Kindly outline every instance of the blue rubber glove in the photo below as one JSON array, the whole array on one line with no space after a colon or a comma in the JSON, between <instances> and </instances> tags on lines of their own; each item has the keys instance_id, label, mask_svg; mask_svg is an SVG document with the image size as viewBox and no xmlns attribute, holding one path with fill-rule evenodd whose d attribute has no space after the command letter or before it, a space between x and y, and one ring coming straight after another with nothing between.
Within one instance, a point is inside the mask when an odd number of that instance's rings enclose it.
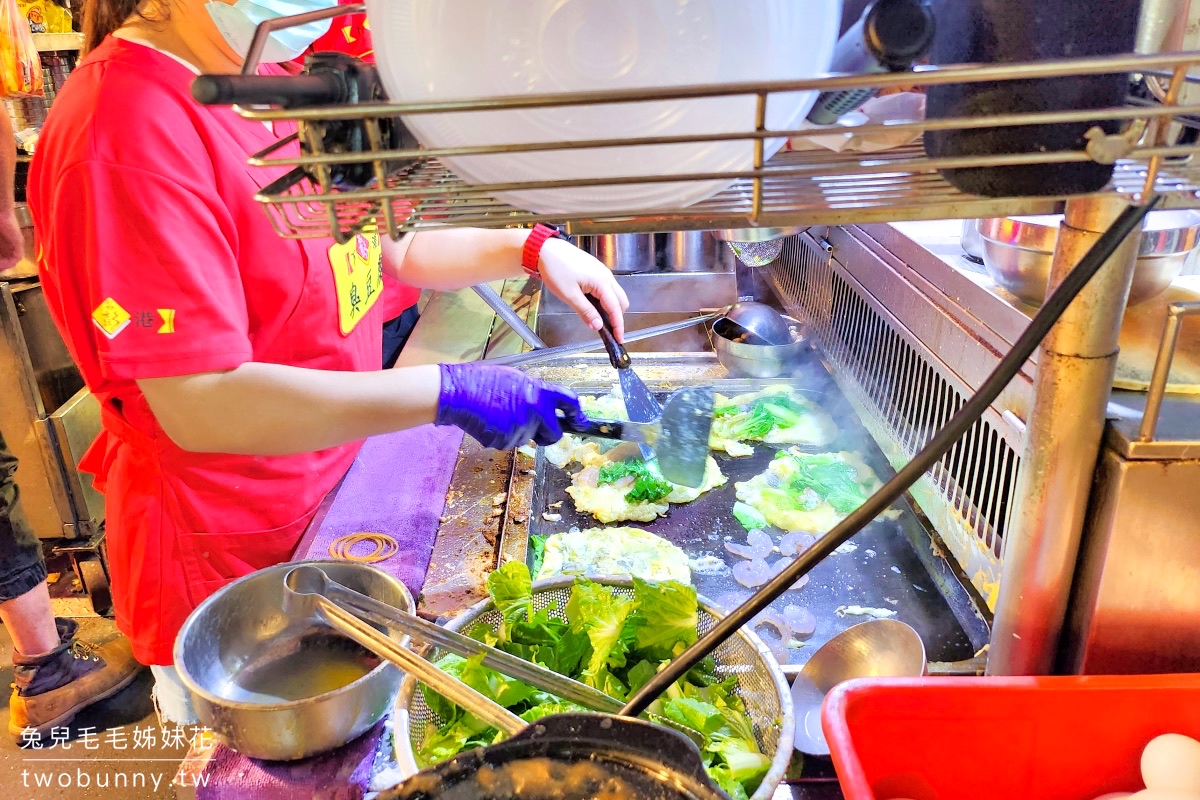
<instances>
[{"instance_id":1,"label":"blue rubber glove","mask_svg":"<svg viewBox=\"0 0 1200 800\"><path fill-rule=\"evenodd\" d=\"M554 444L564 435L556 412L562 411L565 416L585 422L577 397L570 391L527 376L515 368L477 364L441 364L441 386L435 425L453 425L459 427L486 447L504 450L518 446L531 439L542 446Z\"/></svg>"}]
</instances>

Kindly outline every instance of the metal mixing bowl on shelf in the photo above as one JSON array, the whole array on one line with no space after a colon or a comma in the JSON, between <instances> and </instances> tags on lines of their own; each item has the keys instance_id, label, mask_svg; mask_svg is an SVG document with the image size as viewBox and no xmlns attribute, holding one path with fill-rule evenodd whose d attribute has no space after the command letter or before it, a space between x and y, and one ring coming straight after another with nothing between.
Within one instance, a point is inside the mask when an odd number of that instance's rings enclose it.
<instances>
[{"instance_id":1,"label":"metal mixing bowl on shelf","mask_svg":"<svg viewBox=\"0 0 1200 800\"><path fill-rule=\"evenodd\" d=\"M785 238L807 231L808 227L760 227L754 228L713 230L711 234L721 241L726 242L742 264L753 268L767 266L780 256Z\"/></svg>"},{"instance_id":2,"label":"metal mixing bowl on shelf","mask_svg":"<svg viewBox=\"0 0 1200 800\"><path fill-rule=\"evenodd\" d=\"M996 284L1026 302L1039 306L1044 301L1059 227L1063 218L1060 214L1035 216L984 219L979 227L983 243L985 268ZM1138 257L1129 299L1130 305L1145 301L1163 292L1181 273L1188 256L1200 241L1200 213L1188 210L1168 210L1149 213L1141 237Z\"/></svg>"},{"instance_id":3,"label":"metal mixing bowl on shelf","mask_svg":"<svg viewBox=\"0 0 1200 800\"><path fill-rule=\"evenodd\" d=\"M716 649L713 654L720 676L736 676L738 695L744 703L759 747L773 763L751 800L769 800L784 777L793 752L794 718L789 684L778 664L758 635L743 628ZM426 704L418 682L407 676L398 699L394 723L396 757L400 771L407 776L417 773L416 754L422 747L430 731L428 724L442 722ZM557 577L533 583L533 597L535 610L549 609L552 617L562 620L574 578ZM489 598L479 603L448 622L445 627L465 633L481 622L497 630L503 619ZM723 614L701 596L697 633L703 636ZM633 597L632 581L596 578L597 582L612 587L620 596ZM436 650L428 655L432 661L442 654Z\"/></svg>"},{"instance_id":4,"label":"metal mixing bowl on shelf","mask_svg":"<svg viewBox=\"0 0 1200 800\"><path fill-rule=\"evenodd\" d=\"M258 571L227 585L200 604L186 620L175 642L174 661L181 679L189 691L199 720L223 743L244 755L265 760L284 761L301 759L342 746L366 732L392 709L404 674L343 637L319 618L293 619L283 610L284 578L296 564L285 563ZM350 561L313 561L335 581L410 613L416 609L413 599L403 583L375 567Z\"/></svg>"}]
</instances>

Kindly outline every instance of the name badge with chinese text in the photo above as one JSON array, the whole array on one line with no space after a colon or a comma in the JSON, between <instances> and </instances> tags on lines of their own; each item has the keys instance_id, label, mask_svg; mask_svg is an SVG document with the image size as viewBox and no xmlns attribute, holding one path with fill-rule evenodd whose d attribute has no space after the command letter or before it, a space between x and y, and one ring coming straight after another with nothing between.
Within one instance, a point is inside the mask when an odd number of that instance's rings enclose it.
<instances>
[{"instance_id":1,"label":"name badge with chinese text","mask_svg":"<svg viewBox=\"0 0 1200 800\"><path fill-rule=\"evenodd\" d=\"M349 335L375 304L383 290L382 255L380 237L377 231L369 231L358 235L345 244L332 246L329 251L330 264L333 270L337 295L340 333L344 336Z\"/></svg>"}]
</instances>

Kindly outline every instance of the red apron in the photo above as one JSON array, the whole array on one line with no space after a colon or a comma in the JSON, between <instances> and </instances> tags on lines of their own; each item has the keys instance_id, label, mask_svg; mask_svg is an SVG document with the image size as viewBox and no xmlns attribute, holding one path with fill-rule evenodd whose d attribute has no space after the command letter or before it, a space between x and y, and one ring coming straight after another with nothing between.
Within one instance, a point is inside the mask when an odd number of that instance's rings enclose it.
<instances>
[{"instance_id":1,"label":"red apron","mask_svg":"<svg viewBox=\"0 0 1200 800\"><path fill-rule=\"evenodd\" d=\"M191 530L183 523L173 481L162 470L161 459L169 446L164 440L154 440L131 426L108 400L102 408L103 431L79 464L82 471L96 475L96 487L105 493L109 522L120 527L119 533L107 537L108 558L117 625L134 638L136 657L144 663L170 664L174 637L188 615L205 598L235 578L290 559L313 514L307 513L288 525L267 531L210 534Z\"/></svg>"}]
</instances>

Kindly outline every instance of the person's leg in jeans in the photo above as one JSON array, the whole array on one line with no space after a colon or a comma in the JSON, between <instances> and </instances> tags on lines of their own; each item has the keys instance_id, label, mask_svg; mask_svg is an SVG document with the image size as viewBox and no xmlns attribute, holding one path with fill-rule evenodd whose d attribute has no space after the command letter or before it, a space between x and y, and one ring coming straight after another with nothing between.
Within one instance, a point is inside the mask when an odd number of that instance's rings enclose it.
<instances>
[{"instance_id":1,"label":"person's leg in jeans","mask_svg":"<svg viewBox=\"0 0 1200 800\"><path fill-rule=\"evenodd\" d=\"M68 724L78 711L119 691L134 679L141 667L133 658L131 645L123 635L103 642L86 642L76 639L77 623L53 617L40 543L21 517L18 490L14 479L17 463L0 436L0 618L13 640L14 689L10 704L9 732L20 739L46 735L52 728Z\"/></svg>"},{"instance_id":2,"label":"person's leg in jeans","mask_svg":"<svg viewBox=\"0 0 1200 800\"><path fill-rule=\"evenodd\" d=\"M45 653L59 644L59 637L53 615L48 613L50 608L45 566L38 541L18 518L17 489L14 479L17 463L0 436L0 615L13 640L15 649L22 653Z\"/></svg>"}]
</instances>

